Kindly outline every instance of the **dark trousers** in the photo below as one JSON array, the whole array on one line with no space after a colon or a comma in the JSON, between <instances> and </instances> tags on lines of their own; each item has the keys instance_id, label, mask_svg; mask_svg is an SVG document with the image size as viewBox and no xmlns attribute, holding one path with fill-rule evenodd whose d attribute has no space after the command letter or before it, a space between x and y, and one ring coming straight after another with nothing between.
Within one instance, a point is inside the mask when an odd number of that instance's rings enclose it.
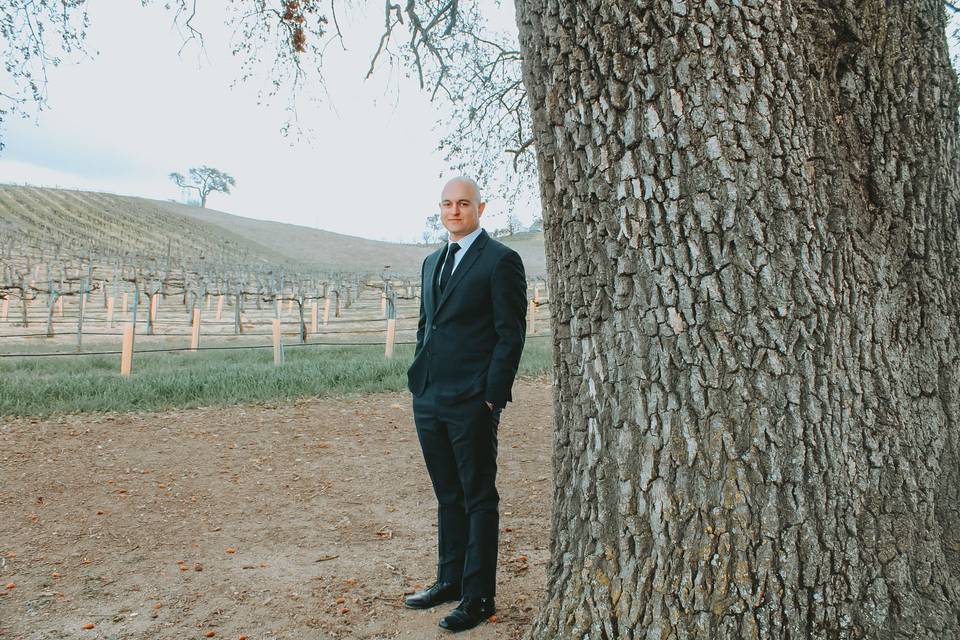
<instances>
[{"instance_id":1,"label":"dark trousers","mask_svg":"<svg viewBox=\"0 0 960 640\"><path fill-rule=\"evenodd\" d=\"M494 597L498 544L499 518L498 512L499 496L495 486L497 445L497 429L500 411L491 412L481 394L451 405L440 405L428 384L424 394L413 399L414 417L418 436L428 471L438 503L438 581L460 583L463 597Z\"/></svg>"}]
</instances>

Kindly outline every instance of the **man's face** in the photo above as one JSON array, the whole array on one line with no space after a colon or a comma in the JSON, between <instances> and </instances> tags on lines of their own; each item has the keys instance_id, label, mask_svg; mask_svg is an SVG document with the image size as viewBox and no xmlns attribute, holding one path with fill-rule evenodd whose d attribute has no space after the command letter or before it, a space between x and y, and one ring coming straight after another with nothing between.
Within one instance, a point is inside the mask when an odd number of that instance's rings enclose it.
<instances>
[{"instance_id":1,"label":"man's face","mask_svg":"<svg viewBox=\"0 0 960 640\"><path fill-rule=\"evenodd\" d=\"M454 180L447 183L442 192L440 206L441 221L450 234L452 240L456 241L468 235L478 228L480 219L485 207L485 203L479 202L479 197L472 185L462 181Z\"/></svg>"}]
</instances>

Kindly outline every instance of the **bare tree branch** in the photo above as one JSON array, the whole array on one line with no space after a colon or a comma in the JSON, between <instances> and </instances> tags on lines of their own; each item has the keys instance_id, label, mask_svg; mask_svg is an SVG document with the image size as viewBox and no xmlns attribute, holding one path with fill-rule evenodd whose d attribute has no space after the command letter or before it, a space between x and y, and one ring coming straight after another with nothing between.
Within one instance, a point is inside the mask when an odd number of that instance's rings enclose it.
<instances>
[{"instance_id":1,"label":"bare tree branch","mask_svg":"<svg viewBox=\"0 0 960 640\"><path fill-rule=\"evenodd\" d=\"M490 177L501 173L508 158L519 185L527 171L534 167L526 96L520 73L521 58L515 34L491 33L484 16L491 4L470 0L385 0L383 29L365 76L369 78L386 57L392 69L402 66L415 71L419 85L444 104L443 138L439 144L454 170ZM335 41L346 49L341 15L349 0L232 0L228 21L233 27L232 51L240 61L239 83L263 76L263 61L269 61L268 85L258 97L265 102L284 95L289 119L282 129L286 134L294 126L299 133L298 103L316 89L327 91L322 71L324 48ZM7 0L0 9L0 36L6 45L7 66L19 91L0 93L0 121L32 100L40 109L46 102L46 65L59 63L58 53L47 49L55 33L66 43L61 50L82 49L87 19L84 0ZM203 35L196 25L204 5L194 0L165 0L175 23L183 28L185 36L180 51L194 39L204 46ZM145 6L158 0L140 0Z\"/></svg>"}]
</instances>

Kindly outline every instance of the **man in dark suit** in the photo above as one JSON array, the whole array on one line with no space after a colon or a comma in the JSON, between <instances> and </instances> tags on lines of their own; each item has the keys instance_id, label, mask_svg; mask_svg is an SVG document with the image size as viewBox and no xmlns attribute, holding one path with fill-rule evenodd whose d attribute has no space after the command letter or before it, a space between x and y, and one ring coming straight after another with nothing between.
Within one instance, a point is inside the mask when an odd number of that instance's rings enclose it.
<instances>
[{"instance_id":1,"label":"man in dark suit","mask_svg":"<svg viewBox=\"0 0 960 640\"><path fill-rule=\"evenodd\" d=\"M416 353L408 374L417 433L438 503L438 566L436 582L429 588L405 598L407 607L426 608L461 599L460 604L439 622L441 627L453 631L468 630L493 615L499 524L496 478L497 431L500 413L512 396L511 391L523 347L526 325L526 281L522 261L516 252L488 236L478 223L485 207L475 182L467 178L455 178L444 186L440 205L441 221L449 233L448 244L424 259L421 276L422 286Z\"/></svg>"}]
</instances>

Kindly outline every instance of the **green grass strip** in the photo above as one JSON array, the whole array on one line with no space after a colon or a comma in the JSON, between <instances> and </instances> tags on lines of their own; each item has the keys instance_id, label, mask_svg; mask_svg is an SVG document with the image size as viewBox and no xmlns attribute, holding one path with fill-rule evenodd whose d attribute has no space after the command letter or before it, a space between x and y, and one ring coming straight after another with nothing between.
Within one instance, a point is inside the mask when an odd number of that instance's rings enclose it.
<instances>
[{"instance_id":1,"label":"green grass strip","mask_svg":"<svg viewBox=\"0 0 960 640\"><path fill-rule=\"evenodd\" d=\"M283 401L297 398L404 390L406 386L406 372L413 355L412 346L398 346L393 359L385 359L382 345L351 347L312 346L286 349L283 367L274 367L272 349L249 349L230 351L156 353L135 355L133 375L126 379L119 374L119 356L97 356L0 359L0 416L42 416L88 412L129 411L154 411L167 409ZM520 376L540 376L549 371L552 364L552 343L548 338L527 341L520 367ZM97 345L84 346L92 352Z\"/></svg>"}]
</instances>

